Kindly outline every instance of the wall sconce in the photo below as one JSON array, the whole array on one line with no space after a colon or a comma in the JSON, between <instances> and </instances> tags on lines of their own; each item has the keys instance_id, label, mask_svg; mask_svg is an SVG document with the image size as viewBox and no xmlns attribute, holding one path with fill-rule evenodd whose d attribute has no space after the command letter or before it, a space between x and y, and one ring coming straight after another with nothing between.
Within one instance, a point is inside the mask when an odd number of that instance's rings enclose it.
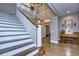
<instances>
[{"instance_id":1,"label":"wall sconce","mask_svg":"<svg viewBox=\"0 0 79 59\"><path fill-rule=\"evenodd\" d=\"M74 23L74 26L76 26L76 23Z\"/></svg>"},{"instance_id":2,"label":"wall sconce","mask_svg":"<svg viewBox=\"0 0 79 59\"><path fill-rule=\"evenodd\" d=\"M64 27L64 24L62 24L62 27Z\"/></svg>"}]
</instances>

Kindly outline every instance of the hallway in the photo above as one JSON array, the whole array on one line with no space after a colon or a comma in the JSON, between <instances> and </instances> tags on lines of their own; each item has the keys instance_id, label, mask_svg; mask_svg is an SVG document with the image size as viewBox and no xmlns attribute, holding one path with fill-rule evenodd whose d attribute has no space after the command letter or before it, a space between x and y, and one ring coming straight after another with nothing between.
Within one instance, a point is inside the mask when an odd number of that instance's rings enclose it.
<instances>
[{"instance_id":1,"label":"hallway","mask_svg":"<svg viewBox=\"0 0 79 59\"><path fill-rule=\"evenodd\" d=\"M44 55L49 56L79 56L79 46L75 44L62 43L57 44L53 43L50 44L45 41L45 39L43 39L43 46L45 46L46 52L46 54Z\"/></svg>"}]
</instances>

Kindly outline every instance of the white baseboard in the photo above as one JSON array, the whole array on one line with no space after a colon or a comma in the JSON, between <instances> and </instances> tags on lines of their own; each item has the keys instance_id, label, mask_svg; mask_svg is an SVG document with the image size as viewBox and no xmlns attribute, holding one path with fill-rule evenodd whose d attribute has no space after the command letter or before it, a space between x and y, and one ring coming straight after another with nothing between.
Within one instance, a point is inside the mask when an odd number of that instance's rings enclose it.
<instances>
[{"instance_id":1,"label":"white baseboard","mask_svg":"<svg viewBox=\"0 0 79 59\"><path fill-rule=\"evenodd\" d=\"M55 41L51 40L52 43L58 43L58 41Z\"/></svg>"}]
</instances>

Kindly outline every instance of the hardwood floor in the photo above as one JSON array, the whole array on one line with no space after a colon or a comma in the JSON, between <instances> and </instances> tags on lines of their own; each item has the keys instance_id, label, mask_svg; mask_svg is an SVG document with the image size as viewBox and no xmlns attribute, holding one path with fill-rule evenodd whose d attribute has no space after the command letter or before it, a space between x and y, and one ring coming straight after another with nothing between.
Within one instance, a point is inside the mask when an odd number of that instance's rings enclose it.
<instances>
[{"instance_id":1,"label":"hardwood floor","mask_svg":"<svg viewBox=\"0 0 79 59\"><path fill-rule=\"evenodd\" d=\"M56 44L57 43L50 43L45 41L47 40L43 39L43 46L45 46L46 51L45 55L48 56L79 56L79 45L75 44L64 43L60 43Z\"/></svg>"}]
</instances>

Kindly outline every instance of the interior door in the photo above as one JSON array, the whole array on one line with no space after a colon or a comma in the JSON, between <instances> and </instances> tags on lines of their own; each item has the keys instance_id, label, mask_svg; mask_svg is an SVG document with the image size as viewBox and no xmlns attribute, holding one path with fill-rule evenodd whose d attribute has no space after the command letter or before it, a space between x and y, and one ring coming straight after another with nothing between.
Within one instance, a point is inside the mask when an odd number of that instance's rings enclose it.
<instances>
[{"instance_id":1,"label":"interior door","mask_svg":"<svg viewBox=\"0 0 79 59\"><path fill-rule=\"evenodd\" d=\"M46 42L50 43L48 42L50 42L50 38L49 27L50 26L46 25Z\"/></svg>"}]
</instances>

